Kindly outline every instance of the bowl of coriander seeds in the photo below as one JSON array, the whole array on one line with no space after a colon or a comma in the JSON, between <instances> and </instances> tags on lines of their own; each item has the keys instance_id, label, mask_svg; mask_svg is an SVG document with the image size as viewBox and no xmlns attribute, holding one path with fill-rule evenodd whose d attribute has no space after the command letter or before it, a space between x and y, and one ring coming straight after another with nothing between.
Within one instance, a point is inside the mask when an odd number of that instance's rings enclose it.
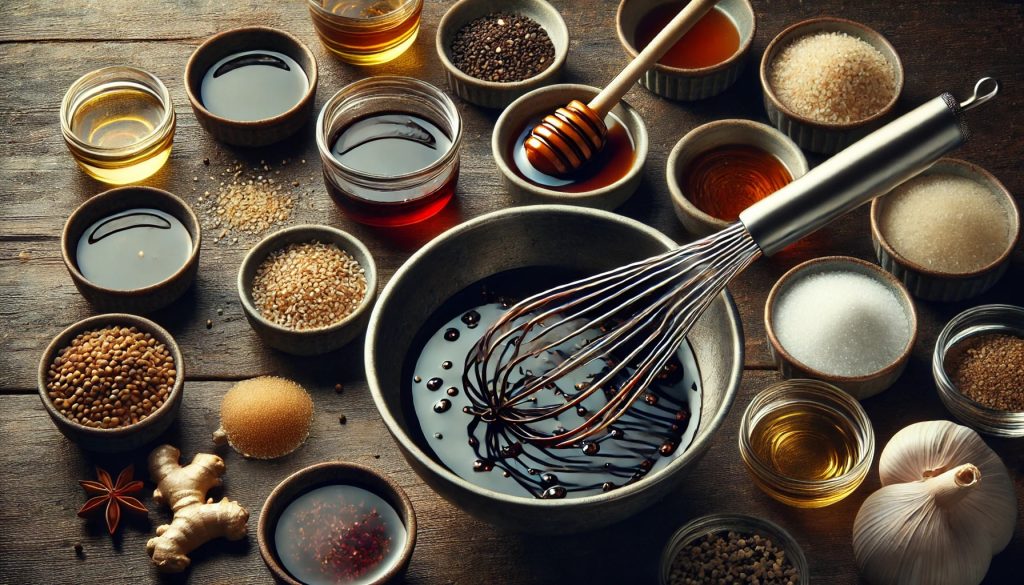
<instances>
[{"instance_id":1,"label":"bowl of coriander seeds","mask_svg":"<svg viewBox=\"0 0 1024 585\"><path fill-rule=\"evenodd\" d=\"M119 452L135 449L155 439L169 427L177 415L183 394L184 372L182 355L177 344L168 332L152 321L135 315L112 313L87 318L68 327L54 338L44 352L38 368L38 390L44 407L60 432L83 448L99 452Z\"/></svg>"},{"instance_id":2,"label":"bowl of coriander seeds","mask_svg":"<svg viewBox=\"0 0 1024 585\"><path fill-rule=\"evenodd\" d=\"M757 582L763 585L807 585L810 581L807 559L797 541L784 529L772 522L756 517L739 514L713 514L693 519L674 533L662 553L660 578L661 585L701 585L707 583Z\"/></svg>"},{"instance_id":3,"label":"bowl of coriander seeds","mask_svg":"<svg viewBox=\"0 0 1024 585\"><path fill-rule=\"evenodd\" d=\"M270 234L248 252L239 270L237 285L242 306L249 323L266 345L293 355L318 355L338 349L350 342L366 329L377 286L375 263L367 247L353 236L341 230L323 225L299 225Z\"/></svg>"}]
</instances>

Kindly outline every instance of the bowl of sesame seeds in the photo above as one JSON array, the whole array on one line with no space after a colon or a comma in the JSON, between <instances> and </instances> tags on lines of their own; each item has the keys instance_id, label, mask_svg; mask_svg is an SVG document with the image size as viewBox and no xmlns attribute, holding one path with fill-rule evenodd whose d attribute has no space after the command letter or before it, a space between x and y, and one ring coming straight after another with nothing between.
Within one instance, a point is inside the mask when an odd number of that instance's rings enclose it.
<instances>
[{"instance_id":1,"label":"bowl of sesame seeds","mask_svg":"<svg viewBox=\"0 0 1024 585\"><path fill-rule=\"evenodd\" d=\"M568 29L558 10L544 0L509 0L499 3L488 0L461 0L449 8L438 25L435 44L439 59L445 70L449 86L456 95L470 103L489 108L503 108L527 92L557 80L566 61L569 44Z\"/></svg>"},{"instance_id":2,"label":"bowl of sesame seeds","mask_svg":"<svg viewBox=\"0 0 1024 585\"><path fill-rule=\"evenodd\" d=\"M377 288L375 263L367 247L353 236L341 230L323 225L299 225L282 230L267 236L248 252L239 270L237 285L242 307L251 326L268 346L295 355L318 355L341 348L365 330Z\"/></svg>"},{"instance_id":3,"label":"bowl of sesame seeds","mask_svg":"<svg viewBox=\"0 0 1024 585\"><path fill-rule=\"evenodd\" d=\"M177 344L167 331L152 321L131 314L111 313L87 318L71 325L56 336L44 351L38 370L38 391L44 407L60 432L83 448L99 452L120 452L135 449L155 439L166 430L177 416L183 393L184 376L183 359Z\"/></svg>"},{"instance_id":4,"label":"bowl of sesame seeds","mask_svg":"<svg viewBox=\"0 0 1024 585\"><path fill-rule=\"evenodd\" d=\"M764 52L760 66L760 77L766 111L772 124L791 138L804 150L826 154L838 152L882 125L894 108L904 84L904 69L896 50L882 34L860 23L840 18L820 17L798 22L785 29L774 38Z\"/></svg>"}]
</instances>

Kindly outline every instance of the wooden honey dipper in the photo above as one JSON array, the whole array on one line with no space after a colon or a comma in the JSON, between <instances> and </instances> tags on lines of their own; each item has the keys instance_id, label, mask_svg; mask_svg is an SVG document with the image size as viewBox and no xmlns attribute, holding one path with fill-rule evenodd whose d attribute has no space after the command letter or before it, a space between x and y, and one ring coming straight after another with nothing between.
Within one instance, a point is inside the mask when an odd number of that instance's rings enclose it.
<instances>
[{"instance_id":1,"label":"wooden honey dipper","mask_svg":"<svg viewBox=\"0 0 1024 585\"><path fill-rule=\"evenodd\" d=\"M613 80L587 104L574 100L543 119L531 132L524 144L527 158L535 169L550 176L564 176L577 170L604 147L607 131L604 118L646 70L654 66L659 59L716 4L718 0L691 0Z\"/></svg>"}]
</instances>

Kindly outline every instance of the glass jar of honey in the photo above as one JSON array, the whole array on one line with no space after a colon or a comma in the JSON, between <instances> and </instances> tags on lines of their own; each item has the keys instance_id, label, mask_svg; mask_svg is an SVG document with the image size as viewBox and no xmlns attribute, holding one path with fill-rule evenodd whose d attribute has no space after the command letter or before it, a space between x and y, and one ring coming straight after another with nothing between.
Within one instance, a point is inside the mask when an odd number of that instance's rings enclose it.
<instances>
[{"instance_id":1,"label":"glass jar of honey","mask_svg":"<svg viewBox=\"0 0 1024 585\"><path fill-rule=\"evenodd\" d=\"M382 76L363 79L345 87L327 101L317 119L316 138L328 192L347 215L358 222L379 226L401 226L421 221L439 212L453 196L458 176L463 123L454 103L444 92L429 83L406 77Z\"/></svg>"},{"instance_id":2,"label":"glass jar of honey","mask_svg":"<svg viewBox=\"0 0 1024 585\"><path fill-rule=\"evenodd\" d=\"M130 67L114 66L96 70L83 76L73 83L63 98L60 114L62 134L71 153L84 171L97 180L116 185L138 182L156 173L166 162L170 156L176 122L173 104L167 89L158 78L142 70Z\"/></svg>"},{"instance_id":3,"label":"glass jar of honey","mask_svg":"<svg viewBox=\"0 0 1024 585\"><path fill-rule=\"evenodd\" d=\"M314 26L325 47L347 62L359 65L373 65L388 62L402 54L413 44L419 31L423 0L308 0L309 8Z\"/></svg>"}]
</instances>

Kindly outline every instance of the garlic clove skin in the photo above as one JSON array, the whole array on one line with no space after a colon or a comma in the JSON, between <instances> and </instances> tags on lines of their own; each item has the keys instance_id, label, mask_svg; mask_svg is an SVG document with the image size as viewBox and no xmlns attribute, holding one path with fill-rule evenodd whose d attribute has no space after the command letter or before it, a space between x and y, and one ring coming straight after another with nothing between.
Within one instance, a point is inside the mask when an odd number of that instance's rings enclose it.
<instances>
[{"instance_id":1,"label":"garlic clove skin","mask_svg":"<svg viewBox=\"0 0 1024 585\"><path fill-rule=\"evenodd\" d=\"M866 580L877 585L976 585L984 579L993 555L1004 549L1012 537L1016 522L1017 508L1013 484L1002 461L973 430L947 421L931 421L908 426L896 434L883 450L878 466L883 487L869 496L860 509L854 523L853 544L859 570Z\"/></svg>"}]
</instances>

